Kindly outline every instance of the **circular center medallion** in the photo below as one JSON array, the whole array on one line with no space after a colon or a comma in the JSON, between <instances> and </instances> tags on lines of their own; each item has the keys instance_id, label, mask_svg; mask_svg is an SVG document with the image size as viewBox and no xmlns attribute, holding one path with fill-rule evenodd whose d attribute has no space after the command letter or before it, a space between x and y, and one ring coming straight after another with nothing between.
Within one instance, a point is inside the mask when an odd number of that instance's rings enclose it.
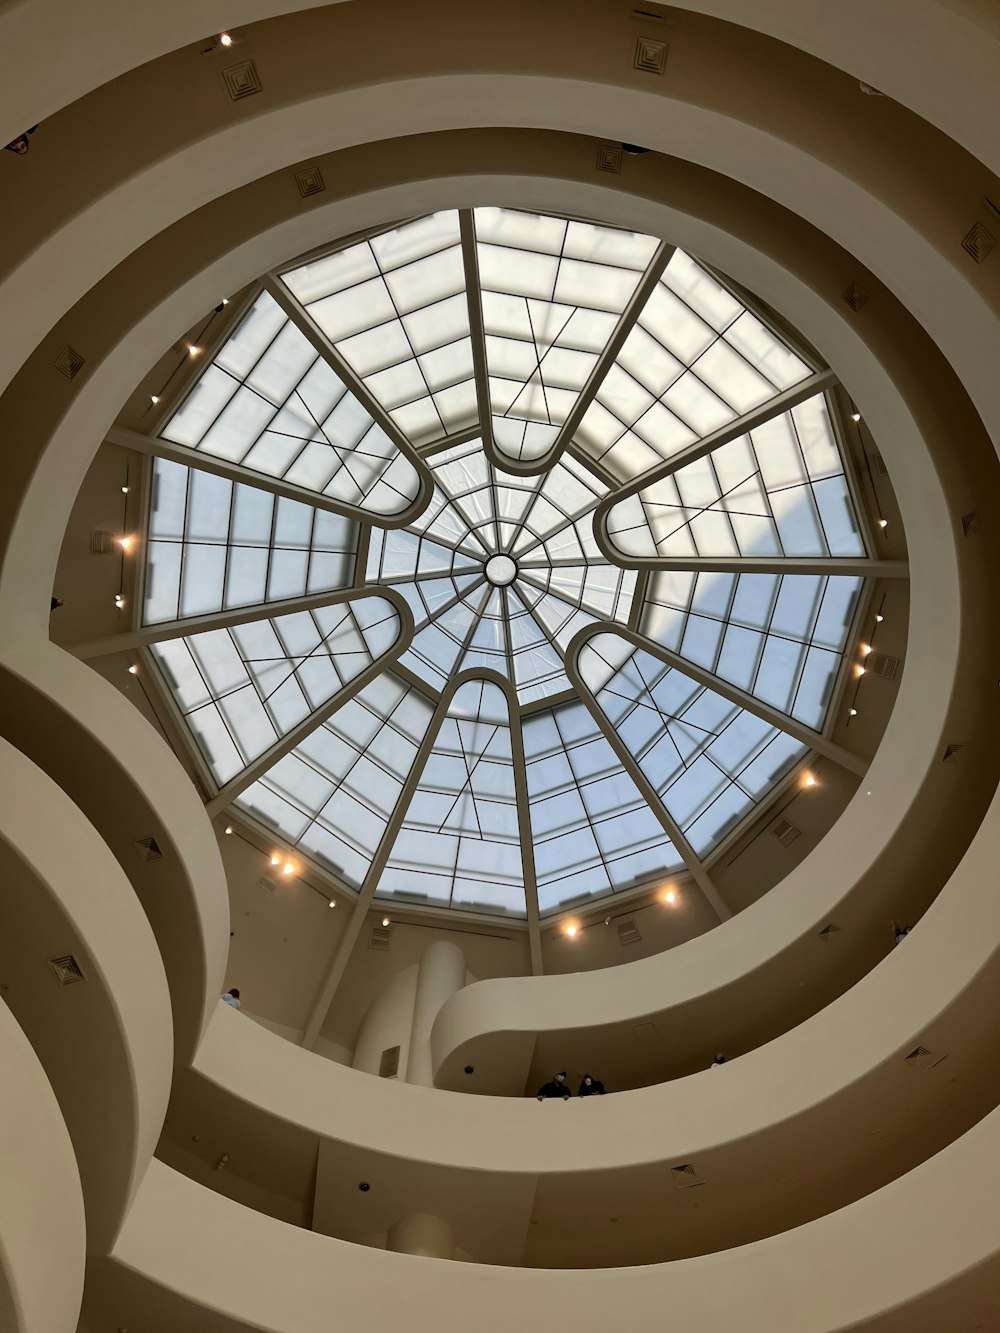
<instances>
[{"instance_id":1,"label":"circular center medallion","mask_svg":"<svg viewBox=\"0 0 1000 1333\"><path fill-rule=\"evenodd\" d=\"M486 578L494 587L505 587L510 585L517 576L517 565L511 557L505 554L498 554L491 557L485 565Z\"/></svg>"}]
</instances>

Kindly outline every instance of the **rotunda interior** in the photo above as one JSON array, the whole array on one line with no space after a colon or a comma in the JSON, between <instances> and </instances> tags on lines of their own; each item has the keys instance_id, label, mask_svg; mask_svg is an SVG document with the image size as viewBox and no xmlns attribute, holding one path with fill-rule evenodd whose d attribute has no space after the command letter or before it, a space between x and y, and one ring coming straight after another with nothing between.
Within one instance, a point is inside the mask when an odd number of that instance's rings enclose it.
<instances>
[{"instance_id":1,"label":"rotunda interior","mask_svg":"<svg viewBox=\"0 0 1000 1333\"><path fill-rule=\"evenodd\" d=\"M891 0L877 8L780 0L546 4L226 3L19 0L0 7L3 228L0 414L7 482L0 497L0 843L7 871L1 909L0 1328L15 1333L138 1333L496 1328L524 1318L796 1333L971 1333L1000 1319L1000 1147L997 648L998 376L998 14L977 0Z\"/></svg>"}]
</instances>

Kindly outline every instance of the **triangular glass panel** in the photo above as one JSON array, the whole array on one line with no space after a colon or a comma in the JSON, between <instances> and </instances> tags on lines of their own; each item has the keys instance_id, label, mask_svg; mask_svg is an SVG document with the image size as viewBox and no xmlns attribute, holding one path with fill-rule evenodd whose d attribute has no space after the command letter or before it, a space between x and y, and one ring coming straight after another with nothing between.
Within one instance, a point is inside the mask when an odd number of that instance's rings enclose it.
<instances>
[{"instance_id":1,"label":"triangular glass panel","mask_svg":"<svg viewBox=\"0 0 1000 1333\"><path fill-rule=\"evenodd\" d=\"M582 680L608 723L659 795L665 809L698 855L704 857L742 820L807 751L805 744L695 681L650 652L637 647L614 632L597 634L580 649L578 665Z\"/></svg>"},{"instance_id":2,"label":"triangular glass panel","mask_svg":"<svg viewBox=\"0 0 1000 1333\"><path fill-rule=\"evenodd\" d=\"M817 395L649 485L609 510L606 529L613 545L624 559L786 556L836 558L861 556L865 551L824 396Z\"/></svg>"},{"instance_id":3,"label":"triangular glass panel","mask_svg":"<svg viewBox=\"0 0 1000 1333\"><path fill-rule=\"evenodd\" d=\"M153 459L148 539L145 544L143 623L149 625L345 588L353 579L358 530L354 521L254 487L162 459Z\"/></svg>"},{"instance_id":4,"label":"triangular glass panel","mask_svg":"<svg viewBox=\"0 0 1000 1333\"><path fill-rule=\"evenodd\" d=\"M421 694L388 671L382 672L235 800L237 805L350 886L359 888L370 868L433 713L433 705Z\"/></svg>"},{"instance_id":5,"label":"triangular glass panel","mask_svg":"<svg viewBox=\"0 0 1000 1333\"><path fill-rule=\"evenodd\" d=\"M254 473L281 480L340 502L361 516L392 518L408 509L418 497L421 479L413 461L405 457L268 293L263 291L204 369L160 431L162 437L201 454L224 460L246 470L251 481Z\"/></svg>"},{"instance_id":6,"label":"triangular glass panel","mask_svg":"<svg viewBox=\"0 0 1000 1333\"><path fill-rule=\"evenodd\" d=\"M526 717L522 722L539 909L543 915L642 884L657 876L678 870L682 864L675 848L584 704L577 701Z\"/></svg>"},{"instance_id":7,"label":"triangular glass panel","mask_svg":"<svg viewBox=\"0 0 1000 1333\"><path fill-rule=\"evenodd\" d=\"M343 603L158 642L149 649L189 729L197 741L220 788L294 729L327 705L362 672L390 653L400 636L398 611L381 597L360 596Z\"/></svg>"},{"instance_id":8,"label":"triangular glass panel","mask_svg":"<svg viewBox=\"0 0 1000 1333\"><path fill-rule=\"evenodd\" d=\"M478 415L458 214L448 210L409 222L286 272L281 278L406 437L414 443L426 443L470 427Z\"/></svg>"},{"instance_id":9,"label":"triangular glass panel","mask_svg":"<svg viewBox=\"0 0 1000 1333\"><path fill-rule=\"evenodd\" d=\"M822 729L840 670L864 581L849 576L714 573L662 570L651 577L638 626L648 638L818 731Z\"/></svg>"},{"instance_id":10,"label":"triangular glass panel","mask_svg":"<svg viewBox=\"0 0 1000 1333\"><path fill-rule=\"evenodd\" d=\"M475 209L477 253L494 440L499 454L524 463L548 454L657 248L654 238L609 227L495 207Z\"/></svg>"},{"instance_id":11,"label":"triangular glass panel","mask_svg":"<svg viewBox=\"0 0 1000 1333\"><path fill-rule=\"evenodd\" d=\"M377 889L377 896L521 917L525 915L524 881L507 699L498 685L483 681L470 681L457 689L438 732Z\"/></svg>"},{"instance_id":12,"label":"triangular glass panel","mask_svg":"<svg viewBox=\"0 0 1000 1333\"><path fill-rule=\"evenodd\" d=\"M588 409L574 439L579 446L623 481L639 476L744 413L758 407L812 374L812 368L778 335L694 259L677 249Z\"/></svg>"}]
</instances>

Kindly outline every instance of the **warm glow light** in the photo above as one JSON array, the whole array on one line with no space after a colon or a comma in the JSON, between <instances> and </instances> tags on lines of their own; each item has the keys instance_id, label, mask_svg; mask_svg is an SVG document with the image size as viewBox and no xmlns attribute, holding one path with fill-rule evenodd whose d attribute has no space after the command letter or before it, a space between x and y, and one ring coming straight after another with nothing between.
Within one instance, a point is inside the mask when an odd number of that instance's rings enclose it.
<instances>
[{"instance_id":1,"label":"warm glow light","mask_svg":"<svg viewBox=\"0 0 1000 1333\"><path fill-rule=\"evenodd\" d=\"M292 862L286 862L282 869L284 875L288 876L293 875L295 868Z\"/></svg>"},{"instance_id":2,"label":"warm glow light","mask_svg":"<svg viewBox=\"0 0 1000 1333\"><path fill-rule=\"evenodd\" d=\"M187 349L189 356L193 358L199 355L201 351L199 347L189 344Z\"/></svg>"},{"instance_id":3,"label":"warm glow light","mask_svg":"<svg viewBox=\"0 0 1000 1333\"><path fill-rule=\"evenodd\" d=\"M565 927L565 934L571 938L576 936L578 932L578 929L576 925L570 924Z\"/></svg>"},{"instance_id":4,"label":"warm glow light","mask_svg":"<svg viewBox=\"0 0 1000 1333\"><path fill-rule=\"evenodd\" d=\"M234 830L232 826L226 826L224 831L226 835L232 835Z\"/></svg>"},{"instance_id":5,"label":"warm glow light","mask_svg":"<svg viewBox=\"0 0 1000 1333\"><path fill-rule=\"evenodd\" d=\"M155 405L159 402L159 397L155 394L151 396L151 403Z\"/></svg>"},{"instance_id":6,"label":"warm glow light","mask_svg":"<svg viewBox=\"0 0 1000 1333\"><path fill-rule=\"evenodd\" d=\"M280 864L281 858L277 853L273 853L270 859L270 864L273 866Z\"/></svg>"},{"instance_id":7,"label":"warm glow light","mask_svg":"<svg viewBox=\"0 0 1000 1333\"><path fill-rule=\"evenodd\" d=\"M221 302L222 305L225 306L229 304L229 298L223 298Z\"/></svg>"},{"instance_id":8,"label":"warm glow light","mask_svg":"<svg viewBox=\"0 0 1000 1333\"><path fill-rule=\"evenodd\" d=\"M120 609L124 607L124 597L120 594L116 594L114 599L116 607Z\"/></svg>"},{"instance_id":9,"label":"warm glow light","mask_svg":"<svg viewBox=\"0 0 1000 1333\"><path fill-rule=\"evenodd\" d=\"M390 924L390 920L387 916L382 919L382 926L387 928Z\"/></svg>"},{"instance_id":10,"label":"warm glow light","mask_svg":"<svg viewBox=\"0 0 1000 1333\"><path fill-rule=\"evenodd\" d=\"M865 675L865 668L862 666L856 666L856 673L859 677Z\"/></svg>"},{"instance_id":11,"label":"warm glow light","mask_svg":"<svg viewBox=\"0 0 1000 1333\"><path fill-rule=\"evenodd\" d=\"M329 908L334 908L336 907L336 903L334 900L330 900L328 904Z\"/></svg>"},{"instance_id":12,"label":"warm glow light","mask_svg":"<svg viewBox=\"0 0 1000 1333\"><path fill-rule=\"evenodd\" d=\"M881 623L884 621L884 616L881 614L877 614L875 618L876 622Z\"/></svg>"},{"instance_id":13,"label":"warm glow light","mask_svg":"<svg viewBox=\"0 0 1000 1333\"><path fill-rule=\"evenodd\" d=\"M121 488L121 492L124 494L128 494L130 491L130 487L127 485L123 485Z\"/></svg>"},{"instance_id":14,"label":"warm glow light","mask_svg":"<svg viewBox=\"0 0 1000 1333\"><path fill-rule=\"evenodd\" d=\"M884 519L879 519L879 524L878 524L880 528L885 529L888 524L888 520Z\"/></svg>"},{"instance_id":15,"label":"warm glow light","mask_svg":"<svg viewBox=\"0 0 1000 1333\"><path fill-rule=\"evenodd\" d=\"M138 666L135 664L133 664L128 667L128 672L133 675L138 674Z\"/></svg>"},{"instance_id":16,"label":"warm glow light","mask_svg":"<svg viewBox=\"0 0 1000 1333\"><path fill-rule=\"evenodd\" d=\"M233 40L230 34L224 32L219 35L220 45L227 48L233 44Z\"/></svg>"},{"instance_id":17,"label":"warm glow light","mask_svg":"<svg viewBox=\"0 0 1000 1333\"><path fill-rule=\"evenodd\" d=\"M118 539L120 545L123 551L127 551L132 547L134 539L130 536L124 536Z\"/></svg>"},{"instance_id":18,"label":"warm glow light","mask_svg":"<svg viewBox=\"0 0 1000 1333\"><path fill-rule=\"evenodd\" d=\"M849 715L853 717L853 716L857 716L858 712L857 708L851 708L849 711Z\"/></svg>"},{"instance_id":19,"label":"warm glow light","mask_svg":"<svg viewBox=\"0 0 1000 1333\"><path fill-rule=\"evenodd\" d=\"M866 657L870 655L873 650L872 646L867 644L862 644L860 649L863 656Z\"/></svg>"},{"instance_id":20,"label":"warm glow light","mask_svg":"<svg viewBox=\"0 0 1000 1333\"><path fill-rule=\"evenodd\" d=\"M663 900L668 904L676 904L678 895L674 889L668 889L663 896Z\"/></svg>"},{"instance_id":21,"label":"warm glow light","mask_svg":"<svg viewBox=\"0 0 1000 1333\"><path fill-rule=\"evenodd\" d=\"M856 423L860 422L861 418L861 414L855 410L855 411L851 413L851 419Z\"/></svg>"},{"instance_id":22,"label":"warm glow light","mask_svg":"<svg viewBox=\"0 0 1000 1333\"><path fill-rule=\"evenodd\" d=\"M807 773L804 778L804 785L807 787L813 787L817 785L817 778L811 773Z\"/></svg>"}]
</instances>

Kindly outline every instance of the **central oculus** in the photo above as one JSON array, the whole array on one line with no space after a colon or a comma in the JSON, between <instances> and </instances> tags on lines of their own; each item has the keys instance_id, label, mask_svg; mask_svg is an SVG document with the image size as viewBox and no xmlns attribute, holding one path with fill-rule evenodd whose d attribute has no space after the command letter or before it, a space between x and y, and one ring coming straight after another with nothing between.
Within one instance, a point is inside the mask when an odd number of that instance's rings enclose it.
<instances>
[{"instance_id":1,"label":"central oculus","mask_svg":"<svg viewBox=\"0 0 1000 1333\"><path fill-rule=\"evenodd\" d=\"M518 573L517 563L507 554L496 554L487 561L484 572L489 583L495 587L506 587L512 584Z\"/></svg>"}]
</instances>

